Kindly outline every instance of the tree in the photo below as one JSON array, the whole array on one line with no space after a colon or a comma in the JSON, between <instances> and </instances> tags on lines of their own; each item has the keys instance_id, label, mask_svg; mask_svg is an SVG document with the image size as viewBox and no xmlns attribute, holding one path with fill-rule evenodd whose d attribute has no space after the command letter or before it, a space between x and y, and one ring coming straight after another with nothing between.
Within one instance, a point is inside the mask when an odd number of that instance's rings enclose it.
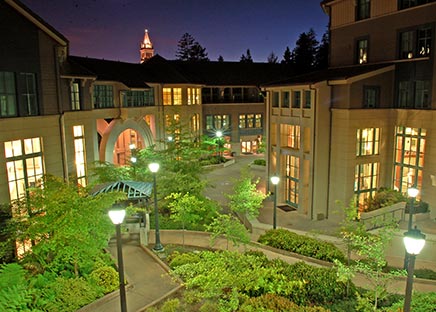
<instances>
[{"instance_id":1,"label":"tree","mask_svg":"<svg viewBox=\"0 0 436 312\"><path fill-rule=\"evenodd\" d=\"M268 57L267 60L268 63L278 63L278 57L273 53L275 52L271 52Z\"/></svg>"},{"instance_id":2,"label":"tree","mask_svg":"<svg viewBox=\"0 0 436 312\"><path fill-rule=\"evenodd\" d=\"M315 56L315 65L316 69L324 69L328 68L329 58L329 51L330 41L329 34L328 30L323 34L322 39L317 49Z\"/></svg>"},{"instance_id":3,"label":"tree","mask_svg":"<svg viewBox=\"0 0 436 312\"><path fill-rule=\"evenodd\" d=\"M219 61L217 62L224 62L224 59L220 54L217 60Z\"/></svg>"},{"instance_id":4,"label":"tree","mask_svg":"<svg viewBox=\"0 0 436 312\"><path fill-rule=\"evenodd\" d=\"M209 61L209 58L207 56L206 48L204 48L195 40L193 36L188 33L184 33L178 43L178 48L176 52L176 59L184 61Z\"/></svg>"},{"instance_id":5,"label":"tree","mask_svg":"<svg viewBox=\"0 0 436 312\"><path fill-rule=\"evenodd\" d=\"M246 55L242 54L241 59L240 57L240 62L245 63L253 63L253 62L249 48L248 50L247 48Z\"/></svg>"},{"instance_id":6,"label":"tree","mask_svg":"<svg viewBox=\"0 0 436 312\"><path fill-rule=\"evenodd\" d=\"M211 239L210 241L212 246L215 244L217 238L221 236L225 237L227 241L227 251L229 248L229 242L231 241L235 247L239 246L241 243L245 245L250 242L250 236L248 231L245 227L237 218L232 215L224 214L220 214L207 228L208 231L212 232Z\"/></svg>"},{"instance_id":7,"label":"tree","mask_svg":"<svg viewBox=\"0 0 436 312\"><path fill-rule=\"evenodd\" d=\"M315 67L315 55L317 50L318 42L316 39L316 35L313 29L311 29L307 32L300 33L298 40L296 42L296 46L293 51L294 57L295 55L295 60L296 70L300 72L305 72L313 70Z\"/></svg>"},{"instance_id":8,"label":"tree","mask_svg":"<svg viewBox=\"0 0 436 312\"><path fill-rule=\"evenodd\" d=\"M107 215L108 208L117 201L126 198L124 193L107 193L94 196L89 195L86 189L82 189L73 184L68 185L61 178L46 176L44 180L44 187L31 189L27 198L19 203L16 213L16 217L12 219L9 225L11 239L22 244L32 243L32 249L25 253L21 263L31 266L37 272L49 271L58 274L69 271L71 275L82 276L91 272L96 261L104 256L102 251L107 245L108 238L113 231L113 227Z\"/></svg>"},{"instance_id":9,"label":"tree","mask_svg":"<svg viewBox=\"0 0 436 312\"><path fill-rule=\"evenodd\" d=\"M293 62L293 55L289 48L290 47L286 47L286 49L283 56L283 60L280 62L283 64L292 64Z\"/></svg>"}]
</instances>

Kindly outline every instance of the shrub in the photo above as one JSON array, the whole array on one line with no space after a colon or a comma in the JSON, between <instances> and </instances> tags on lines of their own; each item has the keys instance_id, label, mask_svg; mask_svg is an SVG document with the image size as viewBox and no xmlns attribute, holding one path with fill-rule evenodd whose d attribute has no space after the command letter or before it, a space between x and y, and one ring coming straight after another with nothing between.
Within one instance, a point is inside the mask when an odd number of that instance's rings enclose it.
<instances>
[{"instance_id":1,"label":"shrub","mask_svg":"<svg viewBox=\"0 0 436 312\"><path fill-rule=\"evenodd\" d=\"M161 309L162 312L177 312L180 307L180 300L177 298L173 298L175 299L170 299L166 301L163 305Z\"/></svg>"},{"instance_id":2,"label":"shrub","mask_svg":"<svg viewBox=\"0 0 436 312\"><path fill-rule=\"evenodd\" d=\"M288 299L284 297L273 294L265 294L258 297L250 298L244 302L239 310L241 312L268 312L272 311L285 312L291 311L296 312L325 312L330 311L320 307L315 307L299 306L293 302Z\"/></svg>"},{"instance_id":3,"label":"shrub","mask_svg":"<svg viewBox=\"0 0 436 312\"><path fill-rule=\"evenodd\" d=\"M116 290L119 286L119 280L118 273L113 267L107 266L102 266L93 271L90 275L90 279L95 282L98 286L100 286L105 294Z\"/></svg>"},{"instance_id":4,"label":"shrub","mask_svg":"<svg viewBox=\"0 0 436 312\"><path fill-rule=\"evenodd\" d=\"M432 292L426 293L414 292L413 297L411 303L411 311L416 312L422 312L435 311L436 307L436 293ZM403 305L403 299L394 304L386 310L389 312L393 312L402 311Z\"/></svg>"},{"instance_id":5,"label":"shrub","mask_svg":"<svg viewBox=\"0 0 436 312\"><path fill-rule=\"evenodd\" d=\"M255 159L253 162L254 165L265 166L266 166L266 160L264 159Z\"/></svg>"},{"instance_id":6,"label":"shrub","mask_svg":"<svg viewBox=\"0 0 436 312\"><path fill-rule=\"evenodd\" d=\"M381 187L383 188L379 188L373 198L369 198L367 201L367 206L365 210L366 211L372 211L383 207L392 205L396 203L404 201L404 203L407 199L401 192L391 189Z\"/></svg>"},{"instance_id":7,"label":"shrub","mask_svg":"<svg viewBox=\"0 0 436 312\"><path fill-rule=\"evenodd\" d=\"M275 230L269 230L259 237L258 242L276 248L300 254L306 256L325 261L332 262L336 259L342 262L345 262L345 256L336 246L331 243L317 240L313 238L302 235L299 235L290 231L282 229L277 229Z\"/></svg>"},{"instance_id":8,"label":"shrub","mask_svg":"<svg viewBox=\"0 0 436 312\"><path fill-rule=\"evenodd\" d=\"M28 288L28 284L25 278L26 271L17 263L8 264L0 265L0 311L18 311L27 310L29 304L32 300L32 294Z\"/></svg>"},{"instance_id":9,"label":"shrub","mask_svg":"<svg viewBox=\"0 0 436 312\"><path fill-rule=\"evenodd\" d=\"M427 202L419 201L415 201L414 208L414 213L425 213L429 211L429 205ZM409 201L406 206L405 213L409 213L411 204L411 202Z\"/></svg>"},{"instance_id":10,"label":"shrub","mask_svg":"<svg viewBox=\"0 0 436 312\"><path fill-rule=\"evenodd\" d=\"M200 261L200 254L191 252L187 253L180 253L176 251L169 257L169 267L173 269L183 265L188 264L196 263Z\"/></svg>"},{"instance_id":11,"label":"shrub","mask_svg":"<svg viewBox=\"0 0 436 312\"><path fill-rule=\"evenodd\" d=\"M436 280L436 272L430 269L415 269L414 274L416 277L426 279L432 280Z\"/></svg>"}]
</instances>

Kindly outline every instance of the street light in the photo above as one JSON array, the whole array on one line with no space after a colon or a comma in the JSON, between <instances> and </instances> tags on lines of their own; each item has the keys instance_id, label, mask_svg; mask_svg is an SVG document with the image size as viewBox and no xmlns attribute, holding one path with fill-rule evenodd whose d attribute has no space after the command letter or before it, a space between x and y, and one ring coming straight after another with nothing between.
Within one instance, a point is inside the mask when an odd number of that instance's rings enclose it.
<instances>
[{"instance_id":1,"label":"street light","mask_svg":"<svg viewBox=\"0 0 436 312\"><path fill-rule=\"evenodd\" d=\"M153 249L154 251L159 252L163 251L164 249L160 241L159 220L158 212L157 199L157 191L156 174L159 169L159 164L157 163L150 163L148 167L149 167L149 169L153 174L153 184L154 200L155 220L155 245Z\"/></svg>"},{"instance_id":2,"label":"street light","mask_svg":"<svg viewBox=\"0 0 436 312\"><path fill-rule=\"evenodd\" d=\"M270 179L275 188L274 189L274 198L273 217L273 229L276 229L277 225L277 186L280 180L281 179L277 176L272 176Z\"/></svg>"},{"instance_id":3,"label":"street light","mask_svg":"<svg viewBox=\"0 0 436 312\"><path fill-rule=\"evenodd\" d=\"M412 187L407 189L408 197L410 197L411 198L409 208L409 217L407 230L410 231L412 230L413 214L414 216L415 208L415 199L419 193L419 189ZM404 269L407 270L408 266L409 258L409 254L406 252L404 260Z\"/></svg>"},{"instance_id":4,"label":"street light","mask_svg":"<svg viewBox=\"0 0 436 312\"><path fill-rule=\"evenodd\" d=\"M216 130L217 144L217 157L220 163L221 160L220 159L221 154L220 156L220 150L219 152L221 137L223 136L223 132L219 130L217 132Z\"/></svg>"},{"instance_id":5,"label":"street light","mask_svg":"<svg viewBox=\"0 0 436 312\"><path fill-rule=\"evenodd\" d=\"M407 281L406 286L404 306L403 311L406 312L410 312L412 296L414 267L416 255L420 253L425 244L425 235L419 230L415 227L414 229L410 229L408 232L404 233L404 237L403 239L406 250L409 260L408 259L407 276Z\"/></svg>"},{"instance_id":6,"label":"street light","mask_svg":"<svg viewBox=\"0 0 436 312\"><path fill-rule=\"evenodd\" d=\"M126 296L125 287L124 269L122 252L121 231L120 226L124 219L126 213L125 209L115 209L108 212L110 218L112 222L116 227L117 252L118 260L119 282L120 296L121 312L127 312Z\"/></svg>"}]
</instances>

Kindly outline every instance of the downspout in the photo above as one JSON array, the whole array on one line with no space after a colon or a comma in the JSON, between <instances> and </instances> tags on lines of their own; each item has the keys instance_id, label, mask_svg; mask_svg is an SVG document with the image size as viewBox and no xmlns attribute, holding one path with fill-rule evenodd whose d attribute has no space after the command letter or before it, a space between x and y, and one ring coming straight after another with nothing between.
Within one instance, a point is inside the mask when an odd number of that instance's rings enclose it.
<instances>
[{"instance_id":1,"label":"downspout","mask_svg":"<svg viewBox=\"0 0 436 312\"><path fill-rule=\"evenodd\" d=\"M316 110L313 115L314 140L312 146L312 183L311 181L312 188L311 195L312 199L311 202L310 215L310 219L313 220L314 214L313 210L314 198L314 189L313 189L315 178L315 169L314 162L316 143L315 145L316 129L316 115L317 117ZM315 105L318 105L318 91L317 89L312 87L312 84L310 84L309 87L310 90L314 90L315 94ZM314 109L315 111L315 106Z\"/></svg>"},{"instance_id":2,"label":"downspout","mask_svg":"<svg viewBox=\"0 0 436 312\"><path fill-rule=\"evenodd\" d=\"M61 145L61 152L63 172L63 177L65 182L69 183L68 175L67 154L66 150L65 127L64 113L62 105L61 87L60 80L60 71L59 60L66 56L61 55L65 52L61 51L63 47L57 46L55 49L55 59L56 81L56 90L58 106L59 118L59 126Z\"/></svg>"},{"instance_id":3,"label":"downspout","mask_svg":"<svg viewBox=\"0 0 436 312\"><path fill-rule=\"evenodd\" d=\"M329 109L330 113L329 118L329 142L328 163L328 176L327 187L328 185L327 194L326 217L328 220L329 212L330 190L330 184L331 176L330 178L331 170L332 149L332 105L331 105L333 97L333 91L331 85L330 86L328 79L327 82L327 86L329 87L330 95L330 105Z\"/></svg>"}]
</instances>

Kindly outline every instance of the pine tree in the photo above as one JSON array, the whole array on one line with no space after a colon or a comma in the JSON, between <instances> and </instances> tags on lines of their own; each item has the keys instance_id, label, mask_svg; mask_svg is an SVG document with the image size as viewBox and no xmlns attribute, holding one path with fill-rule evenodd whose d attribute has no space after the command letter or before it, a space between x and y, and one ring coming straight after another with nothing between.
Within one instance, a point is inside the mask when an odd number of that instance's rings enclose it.
<instances>
[{"instance_id":1,"label":"pine tree","mask_svg":"<svg viewBox=\"0 0 436 312\"><path fill-rule=\"evenodd\" d=\"M220 54L217 60L219 61L217 62L224 62L224 59Z\"/></svg>"},{"instance_id":2,"label":"pine tree","mask_svg":"<svg viewBox=\"0 0 436 312\"><path fill-rule=\"evenodd\" d=\"M178 48L176 52L176 59L184 61L208 61L209 59L207 56L206 48L204 48L195 40L193 36L186 32L181 38L178 43Z\"/></svg>"},{"instance_id":3,"label":"pine tree","mask_svg":"<svg viewBox=\"0 0 436 312\"><path fill-rule=\"evenodd\" d=\"M329 51L330 41L329 34L328 30L323 34L321 42L318 47L317 50L315 57L315 65L316 69L324 69L328 68L329 56Z\"/></svg>"},{"instance_id":4,"label":"pine tree","mask_svg":"<svg viewBox=\"0 0 436 312\"><path fill-rule=\"evenodd\" d=\"M300 72L305 72L309 71L314 70L315 66L315 57L317 50L318 45L318 41L316 40L316 36L315 32L312 28L307 32L301 33L296 43L296 47L294 48L293 53L295 56L295 60L296 70Z\"/></svg>"},{"instance_id":5,"label":"pine tree","mask_svg":"<svg viewBox=\"0 0 436 312\"><path fill-rule=\"evenodd\" d=\"M289 46L287 46L283 56L283 60L280 62L283 64L292 64L293 62L293 56L291 51L290 50Z\"/></svg>"},{"instance_id":6,"label":"pine tree","mask_svg":"<svg viewBox=\"0 0 436 312\"><path fill-rule=\"evenodd\" d=\"M248 48L245 56L243 53L240 59L240 62L245 63L253 63L253 62L250 51Z\"/></svg>"},{"instance_id":7,"label":"pine tree","mask_svg":"<svg viewBox=\"0 0 436 312\"><path fill-rule=\"evenodd\" d=\"M274 52L271 52L268 57L267 60L268 63L278 63L278 56L276 56Z\"/></svg>"}]
</instances>

